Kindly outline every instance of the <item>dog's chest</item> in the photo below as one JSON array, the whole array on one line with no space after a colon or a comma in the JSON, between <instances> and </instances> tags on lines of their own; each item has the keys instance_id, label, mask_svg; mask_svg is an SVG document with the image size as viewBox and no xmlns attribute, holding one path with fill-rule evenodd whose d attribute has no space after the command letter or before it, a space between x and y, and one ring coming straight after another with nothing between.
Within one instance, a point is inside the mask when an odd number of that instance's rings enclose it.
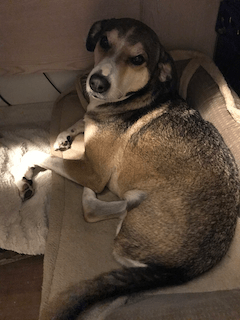
<instances>
[{"instance_id":1,"label":"dog's chest","mask_svg":"<svg viewBox=\"0 0 240 320\"><path fill-rule=\"evenodd\" d=\"M98 130L98 126L92 121L85 121L84 139L84 142L85 146L89 144L91 140L96 139L96 135Z\"/></svg>"},{"instance_id":2,"label":"dog's chest","mask_svg":"<svg viewBox=\"0 0 240 320\"><path fill-rule=\"evenodd\" d=\"M84 140L85 149L90 157L91 154L91 160L104 163L110 165L119 147L119 140L122 139L117 136L117 132L110 126L103 125L98 123L91 119L86 119L85 123Z\"/></svg>"}]
</instances>

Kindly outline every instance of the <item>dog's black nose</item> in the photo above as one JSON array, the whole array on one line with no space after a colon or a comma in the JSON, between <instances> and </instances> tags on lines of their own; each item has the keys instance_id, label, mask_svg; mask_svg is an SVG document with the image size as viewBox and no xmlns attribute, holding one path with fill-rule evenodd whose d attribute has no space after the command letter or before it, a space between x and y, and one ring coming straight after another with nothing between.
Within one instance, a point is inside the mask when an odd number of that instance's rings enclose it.
<instances>
[{"instance_id":1,"label":"dog's black nose","mask_svg":"<svg viewBox=\"0 0 240 320\"><path fill-rule=\"evenodd\" d=\"M99 74L93 74L90 78L89 82L91 89L95 92L99 93L103 93L107 91L110 87L110 84L107 79L103 76Z\"/></svg>"}]
</instances>

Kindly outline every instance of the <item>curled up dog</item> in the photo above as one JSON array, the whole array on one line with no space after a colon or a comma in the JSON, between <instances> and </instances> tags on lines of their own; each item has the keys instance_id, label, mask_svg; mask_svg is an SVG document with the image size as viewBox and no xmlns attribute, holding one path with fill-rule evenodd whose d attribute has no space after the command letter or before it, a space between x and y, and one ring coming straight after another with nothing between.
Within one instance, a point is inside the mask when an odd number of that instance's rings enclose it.
<instances>
[{"instance_id":1,"label":"curled up dog","mask_svg":"<svg viewBox=\"0 0 240 320\"><path fill-rule=\"evenodd\" d=\"M76 319L96 303L145 290L181 284L191 280L214 267L225 255L231 243L235 230L240 201L240 186L237 166L231 153L215 127L201 118L200 114L179 97L176 91L176 74L172 59L162 46L153 30L142 23L132 19L110 19L96 22L89 31L87 42L87 50L94 52L95 64L87 79L86 88L90 101L84 118L59 135L55 143L55 149L65 150L71 147L71 143L76 135L84 132L84 145L85 151L81 159L74 164L78 169L78 174L72 177L67 161L40 153L35 164L30 154L28 164L22 168L16 182L22 198L26 199L33 195L32 168L36 165L52 170L85 186L83 201L86 221L93 222L118 216L120 222L114 244L113 255L124 268L101 275L95 279L78 284L57 298L49 308L49 319ZM106 186L122 200L111 203L105 203L96 199L95 193L100 193Z\"/></svg>"}]
</instances>

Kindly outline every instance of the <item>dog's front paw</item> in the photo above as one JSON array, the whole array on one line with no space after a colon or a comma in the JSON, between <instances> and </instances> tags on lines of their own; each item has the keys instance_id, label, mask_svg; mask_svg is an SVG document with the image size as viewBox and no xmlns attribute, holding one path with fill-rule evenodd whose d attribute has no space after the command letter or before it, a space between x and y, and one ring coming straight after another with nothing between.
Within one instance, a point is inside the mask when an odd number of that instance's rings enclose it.
<instances>
[{"instance_id":1,"label":"dog's front paw","mask_svg":"<svg viewBox=\"0 0 240 320\"><path fill-rule=\"evenodd\" d=\"M25 201L29 199L34 195L34 191L33 184L32 180L26 179L28 178L23 177L21 180L16 183L18 188L20 197L23 200L21 201Z\"/></svg>"},{"instance_id":2,"label":"dog's front paw","mask_svg":"<svg viewBox=\"0 0 240 320\"><path fill-rule=\"evenodd\" d=\"M60 133L57 138L54 144L54 150L58 150L63 151L67 150L71 148L72 141L72 137L70 136L68 132L65 131L65 132Z\"/></svg>"}]
</instances>

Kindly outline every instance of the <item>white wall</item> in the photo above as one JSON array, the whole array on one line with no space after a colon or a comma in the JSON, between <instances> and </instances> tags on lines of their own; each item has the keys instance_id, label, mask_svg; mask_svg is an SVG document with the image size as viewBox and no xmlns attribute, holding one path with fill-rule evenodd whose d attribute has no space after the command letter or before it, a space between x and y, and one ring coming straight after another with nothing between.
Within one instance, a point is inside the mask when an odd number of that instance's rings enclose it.
<instances>
[{"instance_id":1,"label":"white wall","mask_svg":"<svg viewBox=\"0 0 240 320\"><path fill-rule=\"evenodd\" d=\"M220 1L221 0L153 0L147 1L142 1L143 6L142 9L142 20L156 31L163 45L169 49L184 49L199 50L213 57L214 49L216 38L215 27Z\"/></svg>"}]
</instances>

